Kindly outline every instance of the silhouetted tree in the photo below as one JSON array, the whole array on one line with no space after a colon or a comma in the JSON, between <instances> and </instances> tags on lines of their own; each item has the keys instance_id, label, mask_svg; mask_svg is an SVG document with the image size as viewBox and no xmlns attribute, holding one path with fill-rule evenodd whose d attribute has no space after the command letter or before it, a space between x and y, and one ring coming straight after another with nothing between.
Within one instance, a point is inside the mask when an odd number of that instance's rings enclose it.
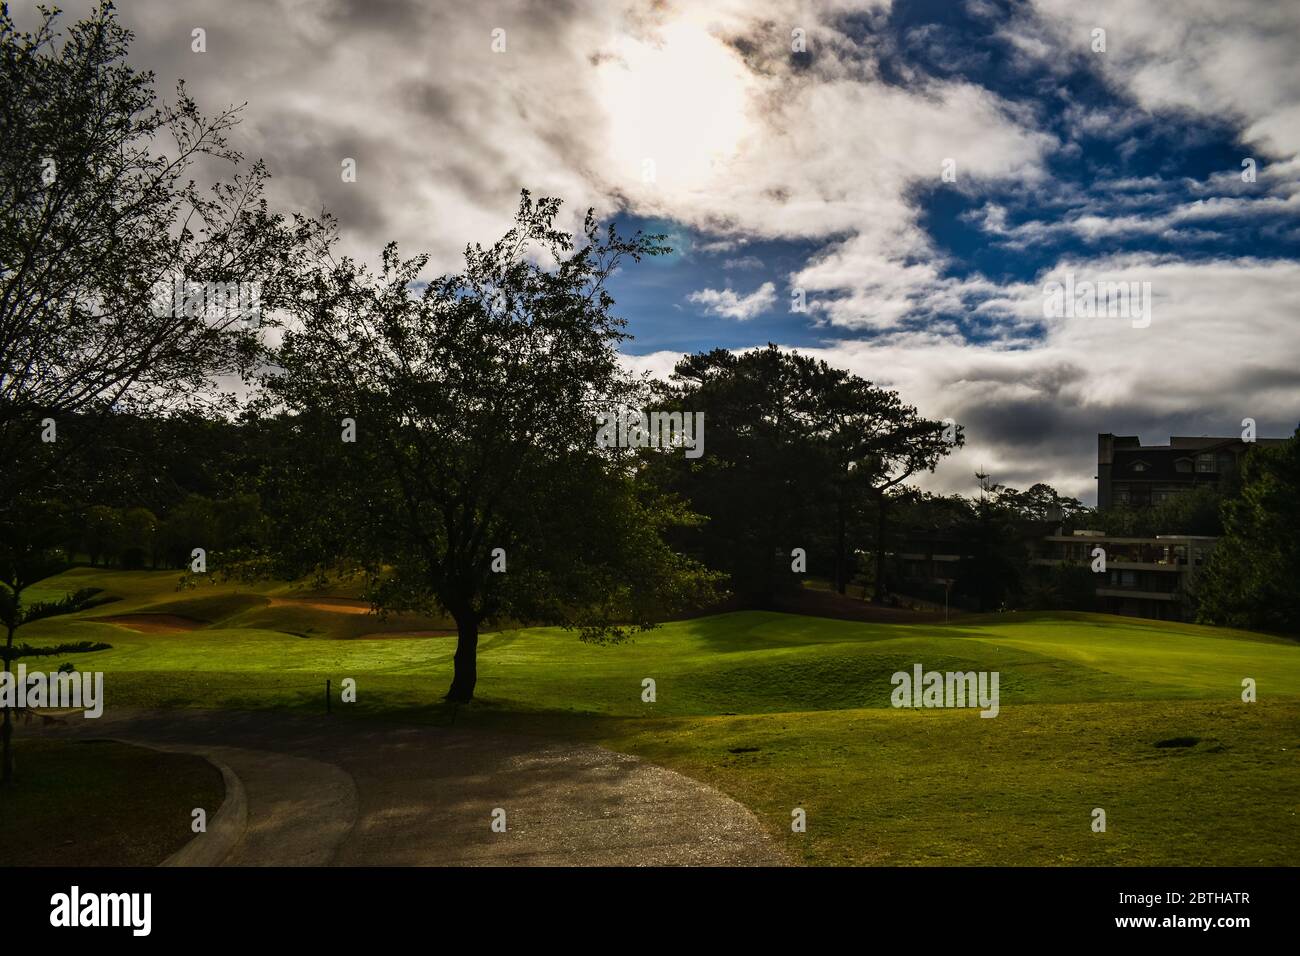
<instances>
[{"instance_id":1,"label":"silhouetted tree","mask_svg":"<svg viewBox=\"0 0 1300 956\"><path fill-rule=\"evenodd\" d=\"M710 580L701 568L667 548L660 534L687 516L643 482L633 455L596 447L596 414L639 396L620 368L615 346L624 338L605 281L620 264L665 251L656 237L621 238L612 226L601 231L590 211L578 239L554 227L560 202L523 194L513 228L493 246L467 248L464 272L418 284L427 256L403 261L390 244L378 277L346 258L321 274L306 292L265 384L272 402L298 414L303 436L317 447L298 458L297 470L319 502L337 508L298 528L297 537L320 534L365 571L373 604L385 610L445 610L457 621L458 639L448 700L471 700L476 684L476 647L481 622L502 615L576 628L588 640L614 640L700 598ZM292 531L271 536L287 571L301 571L290 557L322 562L322 551L286 542ZM354 421L356 442L345 442L345 417Z\"/></svg>"},{"instance_id":2,"label":"silhouetted tree","mask_svg":"<svg viewBox=\"0 0 1300 956\"><path fill-rule=\"evenodd\" d=\"M158 103L151 74L135 70L125 60L131 38L106 2L60 34L55 11L47 11L35 32L19 32L6 6L0 6L0 511L25 489L53 494L52 480L109 414L127 409L171 409L210 394L212 375L242 368L256 356L256 332L238 308L207 308L159 296L159 288L180 280L201 283L260 282L261 308L275 308L290 275L314 252L326 228L301 217L290 223L269 212L261 194L267 173L260 163L247 167L225 138L238 119L237 109L206 118L180 86L176 103ZM219 173L223 165L234 172L203 187L202 176Z\"/></svg>"},{"instance_id":3,"label":"silhouetted tree","mask_svg":"<svg viewBox=\"0 0 1300 956\"><path fill-rule=\"evenodd\" d=\"M904 404L898 394L846 373L837 383L828 403L837 452L854 463L854 470L874 506L875 514L873 603L883 603L888 512L891 492L916 473L933 470L942 458L965 442L961 426L923 418L915 407Z\"/></svg>"},{"instance_id":4,"label":"silhouetted tree","mask_svg":"<svg viewBox=\"0 0 1300 956\"><path fill-rule=\"evenodd\" d=\"M1222 511L1224 531L1195 585L1198 616L1202 622L1288 633L1300 633L1300 509L1300 427L1291 438L1281 445L1256 447L1249 452L1242 467L1240 495L1224 500Z\"/></svg>"},{"instance_id":5,"label":"silhouetted tree","mask_svg":"<svg viewBox=\"0 0 1300 956\"><path fill-rule=\"evenodd\" d=\"M704 414L706 440L704 455L694 460L681 455L660 456L652 463L661 484L688 500L692 509L709 519L692 542L705 563L728 574L732 588L749 603L765 607L782 590L799 586L799 578L791 572L791 550L800 546L811 558L810 570L830 562L821 559L829 550L819 546L827 533L825 515L836 472L817 404L838 372L822 362L771 345L740 354L723 349L688 356L678 362L669 382L661 385L654 408Z\"/></svg>"},{"instance_id":6,"label":"silhouetted tree","mask_svg":"<svg viewBox=\"0 0 1300 956\"><path fill-rule=\"evenodd\" d=\"M700 537L705 562L730 574L733 587L761 607L783 588L797 586L798 580L790 571L792 547L803 547L809 555L809 568L825 571L842 594L853 566L853 539L866 533L866 517L875 518L876 600L883 599L883 560L888 494L914 473L928 469L963 440L958 427L947 442L943 423L923 419L897 395L842 369L769 343L765 348L737 354L724 349L688 356L678 363L661 397L662 406L706 413L708 453L699 461L667 459L661 465L668 487L684 496L709 522Z\"/></svg>"}]
</instances>

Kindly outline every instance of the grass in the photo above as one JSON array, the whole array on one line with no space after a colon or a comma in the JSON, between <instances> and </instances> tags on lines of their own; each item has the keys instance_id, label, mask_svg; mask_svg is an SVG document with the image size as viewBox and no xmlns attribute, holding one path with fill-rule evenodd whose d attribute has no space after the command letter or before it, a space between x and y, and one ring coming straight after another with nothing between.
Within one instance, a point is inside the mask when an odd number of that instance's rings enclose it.
<instances>
[{"instance_id":1,"label":"grass","mask_svg":"<svg viewBox=\"0 0 1300 956\"><path fill-rule=\"evenodd\" d=\"M225 796L221 773L200 756L166 753L111 741L70 741L33 739L17 741L17 786L0 789L0 866L157 865L192 839L192 810L200 806L213 815Z\"/></svg>"},{"instance_id":2,"label":"grass","mask_svg":"<svg viewBox=\"0 0 1300 956\"><path fill-rule=\"evenodd\" d=\"M1284 639L1246 632L1087 614L966 616L947 624L870 624L757 612L743 612L671 623L626 645L597 648L554 629L514 629L484 635L480 641L479 700L456 713L456 723L591 741L639 755L712 783L748 805L799 861L815 864L1292 864L1300 847L1300 646ZM101 586L121 600L70 618L46 620L25 630L24 641L102 640L113 649L75 658L79 669L105 670L108 705L269 708L321 713L325 679L356 678L359 700L334 716L446 723L453 716L439 700L450 679L454 637L358 637L447 626L446 622L398 616L385 621L294 602L300 591L209 585L178 594L176 573L126 573L79 569L43 585L54 599L77 587ZM890 707L891 675L916 663L935 670L997 670L1001 676L1001 714L989 721L972 710L897 710ZM93 619L149 611L201 621L199 630L143 634ZM791 810L807 811L808 832L790 833ZM1241 702L1242 679L1257 681L1259 702ZM1092 832L1092 812L1099 807L1108 815L1106 833ZM656 702L642 702L643 679L656 681ZM1195 739L1189 746L1156 746L1179 738Z\"/></svg>"}]
</instances>

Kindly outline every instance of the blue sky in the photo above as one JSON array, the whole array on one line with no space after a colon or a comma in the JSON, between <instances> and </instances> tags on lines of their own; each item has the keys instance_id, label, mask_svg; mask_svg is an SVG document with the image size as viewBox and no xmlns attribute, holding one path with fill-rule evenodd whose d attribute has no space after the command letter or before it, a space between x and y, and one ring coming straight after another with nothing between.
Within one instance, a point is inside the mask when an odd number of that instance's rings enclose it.
<instances>
[{"instance_id":1,"label":"blue sky","mask_svg":"<svg viewBox=\"0 0 1300 956\"><path fill-rule=\"evenodd\" d=\"M933 489L972 492L977 469L1018 488L1040 480L1092 501L1097 432L1137 434L1151 444L1175 435L1234 435L1251 416L1264 436L1290 435L1300 414L1300 4L1258 0L1220 4L1170 0L944 0L569 0L558 4L487 0L469 6L402 0L329 0L308 6L288 0L138 0L120 12L139 37L132 56L168 89L182 76L205 111L247 103L233 145L269 164L276 207L337 216L345 252L374 262L386 242L431 255L431 271L455 271L466 242L490 242L507 228L521 188L565 199L566 228L576 228L588 206L607 219L673 235L676 254L619 272L612 290L635 338L624 349L629 368L665 376L685 351L777 344L806 351L893 389L928 416L962 422L968 445L922 481ZM1046 290L1063 280L1140 288L1148 320L1049 312ZM794 289L803 289L807 311L790 309ZM342 161L354 161L356 181L341 181ZM194 50L195 29L205 30L205 50ZM71 17L90 0L69 0Z\"/></svg>"},{"instance_id":2,"label":"blue sky","mask_svg":"<svg viewBox=\"0 0 1300 956\"><path fill-rule=\"evenodd\" d=\"M872 37L887 52L879 58L880 82L907 87L917 75L974 84L1029 112L1038 127L1075 147L1043 158L1052 188L1026 190L1022 183L992 180L973 190L957 190L942 182L917 182L911 197L919 225L945 262L941 275L965 280L979 275L999 284L1030 282L1064 258L1106 253L1148 253L1192 262L1244 256L1282 260L1300 259L1300 224L1295 207L1205 210L1192 228L1107 235L1103 241L1068 231L1037 236L1031 243L1007 242L987 229L987 210L999 209L1006 230L1078 214L1123 215L1158 221L1196 204L1234 196L1286 198L1294 183L1259 185L1273 159L1253 151L1240 122L1221 116L1148 111L1126 87L1107 77L1098 58L1073 58L1066 64L1026 61L1002 29L1015 7L1006 3L982 5L982 16L959 2L894 3L887 16L843 18L840 26L847 34ZM621 228L667 233L676 253L643 268L623 270L613 286L635 340L627 349L633 354L745 347L767 339L799 348L862 339L862 330L834 326L791 309L792 274L837 240L782 240L700 232L673 220L622 214L615 219ZM777 292L771 303L743 321L723 316L690 296L704 287L731 290L741 297L750 296L769 282ZM918 325L937 317L956 324L965 338L978 342L989 336L988 323L964 310L939 310L910 317ZM1097 129L1077 122L1079 110L1115 116L1115 121ZM1239 182L1245 156L1256 158L1256 189ZM729 239L742 245L713 248Z\"/></svg>"}]
</instances>

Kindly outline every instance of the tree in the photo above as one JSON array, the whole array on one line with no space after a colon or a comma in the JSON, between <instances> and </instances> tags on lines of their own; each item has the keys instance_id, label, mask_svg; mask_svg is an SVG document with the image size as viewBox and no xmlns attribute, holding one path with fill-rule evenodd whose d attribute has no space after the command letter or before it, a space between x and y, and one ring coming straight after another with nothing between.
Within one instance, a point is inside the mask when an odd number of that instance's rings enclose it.
<instances>
[{"instance_id":1,"label":"tree","mask_svg":"<svg viewBox=\"0 0 1300 956\"><path fill-rule=\"evenodd\" d=\"M138 72L124 61L132 36L117 22L111 3L105 3L60 34L55 11L45 10L41 25L32 33L19 32L6 6L0 6L0 511L23 490L52 491L51 482L110 414L126 408L164 410L209 394L213 374L241 369L256 356L256 331L244 309L189 296L159 296L179 280L225 290L230 283L256 284L262 309L274 309L298 266L316 251L327 227L297 216L292 223L270 213L262 195L267 170L259 163L247 167L225 138L238 121L238 109L205 118L181 85L175 103L159 103L151 74ZM234 172L205 188L195 181L224 167Z\"/></svg>"},{"instance_id":2,"label":"tree","mask_svg":"<svg viewBox=\"0 0 1300 956\"><path fill-rule=\"evenodd\" d=\"M816 565L827 549L817 546L826 532L825 504L831 494L834 471L824 433L818 430L818 403L834 377L842 373L817 360L769 345L742 354L723 349L687 356L677 364L669 382L660 385L654 408L703 414L707 433L707 451L700 459L664 455L653 462L659 483L688 500L693 511L707 517L707 526L695 535L698 552L705 563L728 574L731 588L752 604L765 607L780 590L796 587L799 580L790 572L792 548L802 547Z\"/></svg>"},{"instance_id":3,"label":"tree","mask_svg":"<svg viewBox=\"0 0 1300 956\"><path fill-rule=\"evenodd\" d=\"M911 493L898 496L896 506L907 529L921 537L942 540L945 547L962 555L954 570L953 592L968 606L986 611L1008 606L1081 610L1092 608L1094 583L1085 575L1081 577L1072 570L1036 566L1031 563L1031 542L1062 527L1083 526L1094 514L1074 498L1063 496L1046 483L1035 483L1025 492L997 483L986 474L977 474L981 493L973 498Z\"/></svg>"},{"instance_id":4,"label":"tree","mask_svg":"<svg viewBox=\"0 0 1300 956\"><path fill-rule=\"evenodd\" d=\"M19 500L0 520L0 624L5 628L5 643L0 658L5 673L11 673L14 660L26 656L48 656L105 649L107 645L68 643L36 648L15 644L15 637L20 627L46 617L83 610L97 603L97 589L83 589L57 602L39 602L24 606L21 595L30 586L68 568L66 557L60 550L60 543L66 535L66 515L58 505L43 501ZM11 785L14 775L12 736L17 708L6 706L0 726L0 784Z\"/></svg>"},{"instance_id":5,"label":"tree","mask_svg":"<svg viewBox=\"0 0 1300 956\"><path fill-rule=\"evenodd\" d=\"M96 565L102 557L106 565L111 564L114 557L118 555L122 540L122 514L116 509L103 505L95 505L86 509L82 517L82 530L81 545L92 566Z\"/></svg>"},{"instance_id":6,"label":"tree","mask_svg":"<svg viewBox=\"0 0 1300 956\"><path fill-rule=\"evenodd\" d=\"M700 461L664 460L665 484L688 499L692 509L709 518L702 545L704 561L729 573L734 588L762 607L781 589L798 581L789 571L791 547L804 547L810 565L829 574L842 594L853 567L853 539L864 532L865 517L876 514L876 599L881 601L886 504L888 493L917 471L929 468L964 439L955 427L951 443L945 440L943 423L923 420L895 394L844 370L771 344L739 355L720 349L683 358L663 391L662 405L704 412L708 427L708 455Z\"/></svg>"},{"instance_id":7,"label":"tree","mask_svg":"<svg viewBox=\"0 0 1300 956\"><path fill-rule=\"evenodd\" d=\"M163 521L160 533L162 553L166 562L172 566L183 566L188 563L193 549L198 547L210 552L218 547L219 525L216 506L212 500L202 495L190 494L179 504L171 510Z\"/></svg>"},{"instance_id":8,"label":"tree","mask_svg":"<svg viewBox=\"0 0 1300 956\"><path fill-rule=\"evenodd\" d=\"M1097 516L1108 534L1136 537L1149 537L1161 534L1178 534L1218 536L1224 532L1221 516L1224 502L1239 495L1235 474L1222 484L1204 484L1180 492L1150 506L1118 505L1099 512Z\"/></svg>"},{"instance_id":9,"label":"tree","mask_svg":"<svg viewBox=\"0 0 1300 956\"><path fill-rule=\"evenodd\" d=\"M889 493L919 471L932 471L940 460L965 442L961 426L922 418L915 407L904 404L898 394L846 373L835 385L826 404L831 425L832 443L839 457L853 463L853 469L875 508L874 571L873 603L880 604L884 599L884 558L886 545Z\"/></svg>"},{"instance_id":10,"label":"tree","mask_svg":"<svg viewBox=\"0 0 1300 956\"><path fill-rule=\"evenodd\" d=\"M980 496L972 502L969 518L958 530L964 556L959 564L957 586L959 591L973 600L976 608L983 611L999 609L1017 602L1029 565L1029 558L1023 519L1014 506L1019 493L999 485L986 474L977 472L981 491Z\"/></svg>"},{"instance_id":11,"label":"tree","mask_svg":"<svg viewBox=\"0 0 1300 956\"><path fill-rule=\"evenodd\" d=\"M709 575L665 545L661 533L689 516L650 488L629 452L596 446L596 413L638 400L637 388L621 371L615 346L624 338L605 281L620 264L665 251L658 237L621 238L612 225L601 231L589 211L578 240L553 225L561 204L552 198L535 201L524 191L513 228L491 247L467 247L464 272L418 284L427 256L404 260L389 245L378 277L347 258L319 272L306 290L264 383L269 408L288 410L304 451L264 490L303 504L302 478L317 502L316 518L269 534L280 569L295 574L325 553L304 541L328 541L365 574L370 601L380 610L444 610L456 620L458 636L449 701L469 701L476 687L476 650L480 623L503 615L578 629L585 640L616 640L700 599L708 591Z\"/></svg>"},{"instance_id":12,"label":"tree","mask_svg":"<svg viewBox=\"0 0 1300 956\"><path fill-rule=\"evenodd\" d=\"M1096 577L1088 564L1059 563L1046 567L1037 568L1025 587L1025 606L1035 610L1095 611L1097 607L1096 593Z\"/></svg>"},{"instance_id":13,"label":"tree","mask_svg":"<svg viewBox=\"0 0 1300 956\"><path fill-rule=\"evenodd\" d=\"M1004 486L995 486L999 503L1011 510L1021 522L1030 523L1035 522L1069 524L1082 517L1090 514L1090 510L1077 499L1060 495L1053 487L1039 481L1023 492Z\"/></svg>"},{"instance_id":14,"label":"tree","mask_svg":"<svg viewBox=\"0 0 1300 956\"><path fill-rule=\"evenodd\" d=\"M119 552L119 559L123 567L129 569L143 568L147 559L152 561L156 555L158 520L151 510L141 507L129 508L122 514L121 525L121 544Z\"/></svg>"},{"instance_id":15,"label":"tree","mask_svg":"<svg viewBox=\"0 0 1300 956\"><path fill-rule=\"evenodd\" d=\"M1295 530L1300 527L1300 427L1291 438L1281 445L1256 447L1249 452L1242 467L1240 495L1224 501L1221 513L1224 531L1195 585L1198 619L1206 623L1300 634L1300 543Z\"/></svg>"}]
</instances>

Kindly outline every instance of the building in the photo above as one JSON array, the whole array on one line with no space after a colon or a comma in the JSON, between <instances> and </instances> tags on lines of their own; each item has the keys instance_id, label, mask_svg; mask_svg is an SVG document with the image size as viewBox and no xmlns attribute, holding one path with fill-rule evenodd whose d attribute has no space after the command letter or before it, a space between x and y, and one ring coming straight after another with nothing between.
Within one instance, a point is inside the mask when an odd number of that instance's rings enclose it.
<instances>
[{"instance_id":1,"label":"building","mask_svg":"<svg viewBox=\"0 0 1300 956\"><path fill-rule=\"evenodd\" d=\"M909 597L937 605L948 605L950 589L957 577L960 564L970 557L955 531L943 531L915 529L905 537L899 552L890 556L893 560L892 577L894 586Z\"/></svg>"},{"instance_id":2,"label":"building","mask_svg":"<svg viewBox=\"0 0 1300 956\"><path fill-rule=\"evenodd\" d=\"M1109 536L1096 531L1075 531L1072 535L1056 534L1042 538L1033 563L1040 566L1073 565L1091 569L1094 559L1094 549L1104 550L1106 571L1096 573L1096 611L1166 620L1193 620L1192 600L1197 572L1204 564L1217 541L1215 537L1180 535L1159 535L1149 538Z\"/></svg>"},{"instance_id":3,"label":"building","mask_svg":"<svg viewBox=\"0 0 1300 956\"><path fill-rule=\"evenodd\" d=\"M1044 521L1023 523L1018 535L1037 569L1021 597L1027 600L1052 600L1077 609L1163 620L1193 621L1196 579L1218 540L1210 535L1158 534L1148 537L1111 536L1099 531L1062 532L1059 512ZM1280 445L1287 440L1172 436L1167 445L1143 445L1139 437L1098 434L1098 511L1121 506L1148 508L1201 487L1221 487L1234 477L1252 447ZM956 578L963 577L961 598L969 599L969 579L977 576L982 564L972 553L972 542L961 540L955 529L912 530L893 557L893 574L902 592L934 603L943 599ZM1094 549L1105 551L1105 571L1093 571Z\"/></svg>"},{"instance_id":4,"label":"building","mask_svg":"<svg viewBox=\"0 0 1300 956\"><path fill-rule=\"evenodd\" d=\"M1097 473L1099 510L1121 505L1145 507L1159 504L1170 497L1207 484L1215 486L1236 472L1245 454L1255 445L1273 445L1282 443L1285 439L1258 439L1254 442L1246 442L1241 438L1171 437L1168 445L1142 445L1138 436L1121 436L1105 433L1098 435L1098 456Z\"/></svg>"}]
</instances>

